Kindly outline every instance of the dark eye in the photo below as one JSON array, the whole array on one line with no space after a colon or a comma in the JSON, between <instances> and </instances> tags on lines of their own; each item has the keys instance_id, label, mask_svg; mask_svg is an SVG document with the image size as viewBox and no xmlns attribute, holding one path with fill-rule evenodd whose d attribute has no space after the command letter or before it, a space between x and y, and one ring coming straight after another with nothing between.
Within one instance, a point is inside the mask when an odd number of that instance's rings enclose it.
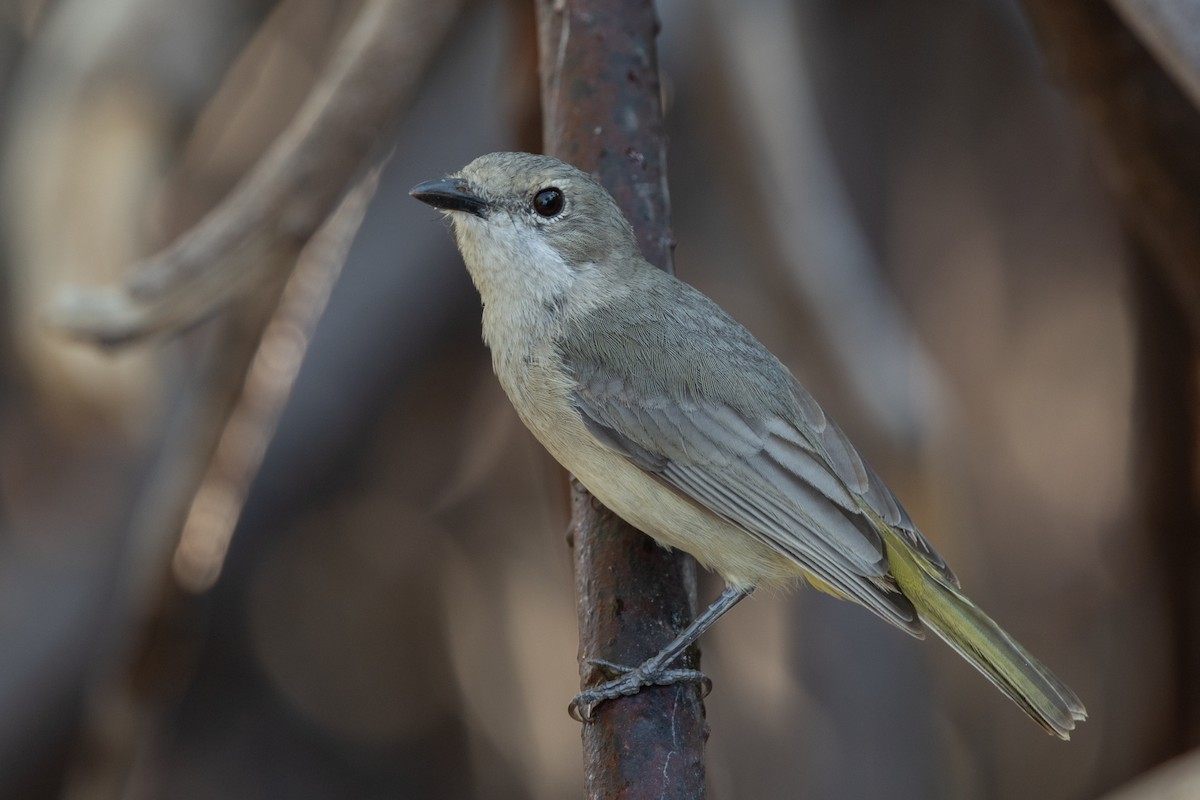
<instances>
[{"instance_id":1,"label":"dark eye","mask_svg":"<svg viewBox=\"0 0 1200 800\"><path fill-rule=\"evenodd\" d=\"M533 200L533 207L537 214L547 218L555 216L563 210L565 199L563 194L557 187L548 187L537 192Z\"/></svg>"}]
</instances>

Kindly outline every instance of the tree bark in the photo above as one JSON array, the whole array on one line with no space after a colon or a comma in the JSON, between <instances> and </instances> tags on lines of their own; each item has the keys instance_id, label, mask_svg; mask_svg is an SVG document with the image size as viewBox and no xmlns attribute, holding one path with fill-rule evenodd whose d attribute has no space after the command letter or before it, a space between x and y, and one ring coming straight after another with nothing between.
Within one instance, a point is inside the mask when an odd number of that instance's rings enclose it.
<instances>
[{"instance_id":1,"label":"tree bark","mask_svg":"<svg viewBox=\"0 0 1200 800\"><path fill-rule=\"evenodd\" d=\"M608 188L633 226L644 256L653 264L670 272L673 241L670 227L665 158L666 146L655 45L658 21L650 0L537 0L544 151L592 173ZM695 612L695 565L689 556L664 550L603 507L576 482L570 484L580 638L581 683L586 688L609 677L590 663L593 658L634 666L653 655L691 622ZM593 798L699 798L705 796L704 747L707 736L702 699L696 683L647 688L636 695L603 704L582 730L587 796ZM679 666L698 668L699 654L693 647Z\"/></svg>"}]
</instances>

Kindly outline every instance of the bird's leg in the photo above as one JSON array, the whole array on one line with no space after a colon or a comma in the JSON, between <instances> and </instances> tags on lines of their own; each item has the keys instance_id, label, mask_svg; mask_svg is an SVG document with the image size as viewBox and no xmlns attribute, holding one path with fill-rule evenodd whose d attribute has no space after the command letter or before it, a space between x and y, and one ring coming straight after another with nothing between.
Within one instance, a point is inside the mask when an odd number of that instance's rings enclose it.
<instances>
[{"instance_id":1,"label":"bird's leg","mask_svg":"<svg viewBox=\"0 0 1200 800\"><path fill-rule=\"evenodd\" d=\"M597 659L590 662L624 674L619 677L582 692L573 699L569 707L569 714L578 721L590 721L596 708L602 703L622 696L636 694L643 686L672 684L685 681L698 681L711 688L710 680L699 670L667 668L718 619L754 590L729 587L681 633L658 653L633 669Z\"/></svg>"}]
</instances>

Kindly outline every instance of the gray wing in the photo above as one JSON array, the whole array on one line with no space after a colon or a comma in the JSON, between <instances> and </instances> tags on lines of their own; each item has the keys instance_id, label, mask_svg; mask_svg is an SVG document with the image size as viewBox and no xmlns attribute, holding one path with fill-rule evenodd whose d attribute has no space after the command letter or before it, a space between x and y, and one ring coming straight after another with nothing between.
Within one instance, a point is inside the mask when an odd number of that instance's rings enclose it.
<instances>
[{"instance_id":1,"label":"gray wing","mask_svg":"<svg viewBox=\"0 0 1200 800\"><path fill-rule=\"evenodd\" d=\"M647 292L669 294L618 314L601 310L589 316L586 337L569 336L559 351L575 379L573 402L583 421L596 438L660 480L796 562L817 577L904 629L918 630L912 608L892 587L882 541L872 515L894 529L952 583L954 575L915 527L901 505L816 402L762 345L704 296L677 282L649 286ZM665 321L658 309L674 308Z\"/></svg>"}]
</instances>

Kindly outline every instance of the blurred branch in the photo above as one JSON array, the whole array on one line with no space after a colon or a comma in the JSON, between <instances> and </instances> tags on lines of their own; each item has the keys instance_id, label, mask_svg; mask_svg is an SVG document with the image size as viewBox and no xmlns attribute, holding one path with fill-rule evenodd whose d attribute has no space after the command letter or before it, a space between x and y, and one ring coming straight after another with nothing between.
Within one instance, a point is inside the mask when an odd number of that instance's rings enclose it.
<instances>
[{"instance_id":1,"label":"blurred branch","mask_svg":"<svg viewBox=\"0 0 1200 800\"><path fill-rule=\"evenodd\" d=\"M1109 0L1110 4L1164 68L1190 97L1193 104L1200 109L1200 6L1185 0Z\"/></svg>"},{"instance_id":2,"label":"blurred branch","mask_svg":"<svg viewBox=\"0 0 1200 800\"><path fill-rule=\"evenodd\" d=\"M196 593L209 590L219 576L239 515L293 387L312 336L378 184L381 166L375 166L351 192L303 250L250 364L240 396L223 429L205 475L190 506L172 562L176 579L183 589Z\"/></svg>"},{"instance_id":3,"label":"blurred branch","mask_svg":"<svg viewBox=\"0 0 1200 800\"><path fill-rule=\"evenodd\" d=\"M634 227L643 253L651 263L670 272L672 246L666 180L666 153L655 42L658 23L651 0L537 0L545 151L592 172L611 192ZM606 677L590 663L591 658L635 666L656 653L692 620L695 603L695 564L688 555L668 552L602 507L578 484L572 481L571 500L582 684L585 689ZM587 795L594 798L700 798L705 794L704 745L707 734L699 689L694 683L643 689L640 693L604 705L582 731ZM698 654L692 650L685 659L690 667L698 666Z\"/></svg>"},{"instance_id":4,"label":"blurred branch","mask_svg":"<svg viewBox=\"0 0 1200 800\"><path fill-rule=\"evenodd\" d=\"M369 0L295 119L237 188L195 227L163 251L134 266L126 285L116 290L74 290L63 293L52 320L73 335L107 345L119 345L157 332L175 333L214 314L234 298L253 292L272 279L269 265L283 263L271 256L279 247L305 242L341 199L347 186L412 96L441 41L463 5L462 0L429 3L418 0Z\"/></svg>"},{"instance_id":5,"label":"blurred branch","mask_svg":"<svg viewBox=\"0 0 1200 800\"><path fill-rule=\"evenodd\" d=\"M741 200L754 204L754 217L765 220L764 227L788 268L784 277L804 301L804 308L817 321L823 339L871 424L894 446L912 447L933 431L949 397L935 363L918 340L894 296L858 222L821 125L805 61L797 4L788 0L769 0L742 6L713 0L702 7L710 19L739 123L731 128L740 141L734 151L752 154L742 163L752 187Z\"/></svg>"},{"instance_id":6,"label":"blurred branch","mask_svg":"<svg viewBox=\"0 0 1200 800\"><path fill-rule=\"evenodd\" d=\"M408 105L463 4L370 0L360 13L323 77L287 132L234 194L161 258L147 261L118 296L128 314L71 319L77 333L113 344L155 331L176 331L227 304L231 308L205 343L198 367L162 448L153 476L136 501L115 615L133 629L92 672L79 758L66 790L70 798L113 798L125 795L142 751L154 746L155 711L186 681L198 636L195 617L200 606L188 592L205 590L219 575L247 486L255 474L313 327L375 185L374 174L347 196L347 184L389 133L391 120ZM317 239L312 237L341 200L340 209ZM296 266L302 250L313 263ZM229 275L230 267L253 274Z\"/></svg>"},{"instance_id":7,"label":"blurred branch","mask_svg":"<svg viewBox=\"0 0 1200 800\"><path fill-rule=\"evenodd\" d=\"M280 0L110 0L100 12L91 0L45 0L38 2L3 0L0 13L18 34L25 26L31 31L28 58L22 65L21 90L32 104L56 103L95 88L97 82L135 77L139 83L152 87L156 102L169 106L179 132L198 114L224 76L227 68ZM20 48L0 51L0 63L22 54Z\"/></svg>"},{"instance_id":8,"label":"blurred branch","mask_svg":"<svg viewBox=\"0 0 1200 800\"><path fill-rule=\"evenodd\" d=\"M0 212L9 297L0 325L13 357L6 368L19 373L40 406L50 409L55 429L78 425L96 431L119 426L147 428L147 409L158 400L157 354L145 351L114 360L47 330L45 314L64 285L76 280L113 282L145 248L151 202L197 117L275 4L274 0L118 0L99 4L86 0L9 3L21 8L23 47L0 55L0 62L18 52L22 56L3 107L4 135L0 141ZM97 524L93 514L80 513L88 526Z\"/></svg>"},{"instance_id":9,"label":"blurred branch","mask_svg":"<svg viewBox=\"0 0 1200 800\"><path fill-rule=\"evenodd\" d=\"M300 254L296 268L284 286L239 307L237 330L222 338L221 357L199 407L200 423L182 430L181 446L167 448L177 463L167 465L167 478L152 485L136 523L142 544L162 538L149 529L168 525L177 515L176 501L194 483L188 479L203 469L204 477L194 494L168 573L162 570L158 546L132 551L125 588L139 617L135 640L92 688L87 729L81 754L63 796L75 800L125 797L138 750L151 746L155 706L168 698L188 674L198 635L198 612L190 595L208 590L219 574L244 500L292 388L307 346L377 185L379 170L377 166L352 190ZM201 449L191 452L184 442ZM248 335L257 328L261 337Z\"/></svg>"},{"instance_id":10,"label":"blurred branch","mask_svg":"<svg viewBox=\"0 0 1200 800\"><path fill-rule=\"evenodd\" d=\"M1193 677L1200 673L1200 585L1195 581L1193 566L1200 558L1200 542L1195 531L1200 512L1194 490L1198 460L1196 431L1200 429L1194 377L1200 328L1200 123L1200 112L1108 5L1087 0L1023 0L1051 66L1079 106L1096 142L1100 159L1136 247L1134 282L1139 342L1136 408L1140 429L1135 437L1143 530L1155 548L1171 615L1175 678L1172 688L1175 712L1171 751L1200 742L1200 690Z\"/></svg>"},{"instance_id":11,"label":"blurred branch","mask_svg":"<svg viewBox=\"0 0 1200 800\"><path fill-rule=\"evenodd\" d=\"M1200 224L1200 147L1200 115L1189 100L1107 4L1080 0L1023 0L1051 69L1070 93L1089 126L1101 165L1133 234L1141 241L1156 268L1163 270L1183 306L1193 335L1200 331Z\"/></svg>"}]
</instances>

